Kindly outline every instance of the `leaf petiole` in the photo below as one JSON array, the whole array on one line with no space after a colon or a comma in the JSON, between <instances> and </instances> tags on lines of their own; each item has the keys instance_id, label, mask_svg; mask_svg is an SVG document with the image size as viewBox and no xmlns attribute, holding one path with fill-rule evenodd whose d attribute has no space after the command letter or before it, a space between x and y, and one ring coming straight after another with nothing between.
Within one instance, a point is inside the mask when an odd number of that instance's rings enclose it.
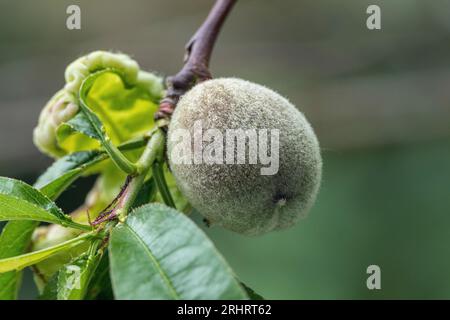
<instances>
[{"instance_id":1,"label":"leaf petiole","mask_svg":"<svg viewBox=\"0 0 450 320\"><path fill-rule=\"evenodd\" d=\"M116 209L119 214L119 220L123 221L128 213L144 183L147 175L152 165L161 153L164 147L164 135L161 130L158 129L153 132L140 158L137 163L138 173L131 181L127 187Z\"/></svg>"},{"instance_id":2,"label":"leaf petiole","mask_svg":"<svg viewBox=\"0 0 450 320\"><path fill-rule=\"evenodd\" d=\"M110 157L117 167L126 173L132 175L130 174L135 174L137 171L137 166L125 157L125 156L112 142L109 137L105 137L103 144L103 146Z\"/></svg>"},{"instance_id":3,"label":"leaf petiole","mask_svg":"<svg viewBox=\"0 0 450 320\"><path fill-rule=\"evenodd\" d=\"M65 227L77 229L84 231L92 231L92 227L88 225L82 224L75 222L73 220L71 221L66 222L63 224L61 224Z\"/></svg>"},{"instance_id":4,"label":"leaf petiole","mask_svg":"<svg viewBox=\"0 0 450 320\"><path fill-rule=\"evenodd\" d=\"M165 204L168 206L176 209L176 207L165 179L162 167L162 165L159 161L155 161L152 166L152 170L154 179L156 183L158 189Z\"/></svg>"}]
</instances>

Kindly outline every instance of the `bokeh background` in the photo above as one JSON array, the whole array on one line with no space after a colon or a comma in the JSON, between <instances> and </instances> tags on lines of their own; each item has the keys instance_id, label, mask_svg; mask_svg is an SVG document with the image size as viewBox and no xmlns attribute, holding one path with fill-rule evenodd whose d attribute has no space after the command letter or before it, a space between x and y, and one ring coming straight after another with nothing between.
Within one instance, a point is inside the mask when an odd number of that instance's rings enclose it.
<instances>
[{"instance_id":1,"label":"bokeh background","mask_svg":"<svg viewBox=\"0 0 450 320\"><path fill-rule=\"evenodd\" d=\"M219 229L205 229L242 280L266 298L285 299L418 298L450 298L450 0L347 0L343 1L321 0L239 0L226 24L215 50L211 65L214 76L236 76L267 85L288 97L305 113L318 134L324 156L324 176L320 194L310 216L292 229L255 238L249 238ZM33 147L31 136L41 108L52 94L63 85L64 67L80 55L99 49L119 50L132 55L144 68L170 75L180 68L184 45L204 18L212 4L211 0L180 1L172 0L89 1L63 0L1 0L0 8L0 175L23 179L31 183L52 162ZM74 208L81 202L93 179L82 179L76 183L76 191L62 197L58 204L65 208ZM70 31L65 28L66 9L69 4L80 4L82 12L82 31ZM382 30L370 32L366 27L366 8L371 4L380 5L382 12ZM369 291L366 286L366 267L372 264L381 266L382 290ZM35 299L36 293L28 272L21 295L23 299Z\"/></svg>"}]
</instances>

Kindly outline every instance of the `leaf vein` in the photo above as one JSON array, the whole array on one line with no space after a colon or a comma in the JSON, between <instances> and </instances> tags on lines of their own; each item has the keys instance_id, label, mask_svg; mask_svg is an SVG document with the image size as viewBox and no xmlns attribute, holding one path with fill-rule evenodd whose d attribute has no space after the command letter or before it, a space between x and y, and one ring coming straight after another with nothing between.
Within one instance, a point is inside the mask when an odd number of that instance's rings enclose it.
<instances>
[{"instance_id":1,"label":"leaf vein","mask_svg":"<svg viewBox=\"0 0 450 320\"><path fill-rule=\"evenodd\" d=\"M171 292L172 296L176 299L180 299L180 297L171 281L169 277L158 262L150 249L145 243L143 240L129 225L125 224L127 228L131 233L138 241L147 253L150 258L150 259L155 266L159 273Z\"/></svg>"}]
</instances>

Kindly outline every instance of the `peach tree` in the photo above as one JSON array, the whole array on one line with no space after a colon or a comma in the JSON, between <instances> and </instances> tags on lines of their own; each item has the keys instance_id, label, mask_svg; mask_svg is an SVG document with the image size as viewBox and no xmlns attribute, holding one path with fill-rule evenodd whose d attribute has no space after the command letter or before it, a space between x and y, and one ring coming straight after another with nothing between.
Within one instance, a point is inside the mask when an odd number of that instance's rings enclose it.
<instances>
[{"instance_id":1,"label":"peach tree","mask_svg":"<svg viewBox=\"0 0 450 320\"><path fill-rule=\"evenodd\" d=\"M240 233L254 235L291 226L310 209L315 199L321 178L321 160L318 142L311 127L303 115L288 101L270 89L238 79L211 79L208 66L213 46L222 25L235 0L218 0L205 21L188 44L184 66L175 76L164 79L158 74L141 70L137 62L125 54L97 51L78 58L66 68L64 86L49 101L43 109L34 132L34 141L39 150L56 160L31 186L13 178L0 177L0 221L7 221L0 237L0 299L16 299L21 280L21 270L30 266L41 299L256 299L261 298L240 281L206 235L188 216L194 207L201 213L208 224L215 224ZM180 127L190 131L196 118L206 119L209 127L220 131L230 127L254 128L273 127L279 129L280 148L279 171L272 175L258 175L261 165L251 164L228 166L224 164L212 163L184 166L174 162L170 152L173 147L173 131ZM64 213L55 202L79 177L97 175L95 183L80 208L68 214Z\"/></svg>"}]
</instances>

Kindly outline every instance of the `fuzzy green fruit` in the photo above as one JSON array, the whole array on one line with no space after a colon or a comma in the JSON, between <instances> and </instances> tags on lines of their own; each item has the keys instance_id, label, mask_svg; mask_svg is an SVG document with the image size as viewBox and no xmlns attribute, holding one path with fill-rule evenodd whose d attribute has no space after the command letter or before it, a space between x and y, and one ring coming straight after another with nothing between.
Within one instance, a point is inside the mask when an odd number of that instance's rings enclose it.
<instances>
[{"instance_id":1,"label":"fuzzy green fruit","mask_svg":"<svg viewBox=\"0 0 450 320\"><path fill-rule=\"evenodd\" d=\"M181 191L191 203L209 222L242 234L256 235L291 226L300 218L304 217L314 202L320 185L322 166L319 144L314 132L307 120L290 102L275 92L260 85L234 78L208 80L196 86L181 98L172 117L168 134L168 156L171 169ZM202 162L180 163L176 155L180 141L179 129L195 136L195 125L200 119L203 133L208 129L217 129L225 138L227 129L278 129L279 136L278 149L278 171L272 175L262 175L261 168L266 167L259 162L251 165L249 152L245 164L208 163ZM212 143L215 138L208 140L202 137L205 144ZM228 139L224 138L220 143L228 144ZM271 141L267 149L276 144ZM238 152L236 142L234 152ZM251 147L246 146L248 153ZM195 149L195 141L191 145Z\"/></svg>"}]
</instances>

